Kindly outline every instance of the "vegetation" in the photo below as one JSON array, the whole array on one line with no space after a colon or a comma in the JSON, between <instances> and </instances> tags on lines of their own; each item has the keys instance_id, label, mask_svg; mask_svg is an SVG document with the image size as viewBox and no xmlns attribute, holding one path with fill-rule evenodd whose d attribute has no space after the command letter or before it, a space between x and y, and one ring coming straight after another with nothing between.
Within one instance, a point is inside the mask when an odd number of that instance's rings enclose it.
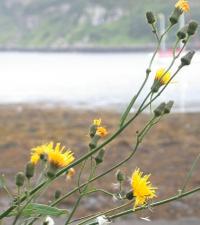
<instances>
[{"instance_id":1,"label":"vegetation","mask_svg":"<svg viewBox=\"0 0 200 225\"><path fill-rule=\"evenodd\" d=\"M5 48L15 47L20 48L62 48L70 46L82 46L86 47L97 46L113 47L134 46L153 43L153 37L145 35L150 29L145 22L144 15L147 10L153 9L155 13L161 12L168 16L170 12L170 8L174 5L175 1L170 1L154 0L150 1L146 0L139 1L135 0L76 0L72 1L68 0L17 0L2 0L0 3L0 25L1 29L0 36L0 47ZM198 21L200 18L199 12L200 2L194 0L190 0L192 11L192 17ZM186 17L187 21L191 16L190 12ZM197 38L192 41L197 41Z\"/></svg>"},{"instance_id":2,"label":"vegetation","mask_svg":"<svg viewBox=\"0 0 200 225\"><path fill-rule=\"evenodd\" d=\"M152 109L152 103L158 99L180 71L191 64L195 51L190 51L182 57L181 54L192 37L196 32L198 27L198 23L194 21L190 21L182 30L178 32L171 59L171 63L164 68L157 70L154 80L150 88L146 89L145 96L140 102L138 107L133 114L130 113L135 103L139 101L139 97L145 91L146 85L151 75L151 71L154 65L158 51L164 38L178 22L182 14L189 12L190 8L189 3L185 0L179 0L175 6L169 20L170 21L166 29L161 35L157 32L155 16L150 10L146 14L147 22L152 30L156 38L157 46L147 67L145 77L143 82L124 111L113 133L109 133L109 129L105 127L101 119L94 119L90 125L88 131L88 149L82 153L80 157L76 157L73 151L67 149L59 143L55 143L51 142L32 148L24 172L17 172L15 178L15 188L14 190L8 186L4 175L0 175L0 188L4 190L11 198L11 204L7 209L0 213L0 223L3 224L8 217L13 217L12 225L32 225L37 223L40 218L44 225L55 225L54 221L51 217L56 217L64 215L65 219L64 225L68 225L74 222L79 225L105 225L110 223L113 219L152 207L169 203L200 191L200 187L196 186L188 190L188 185L191 179L196 166L200 159L200 155L197 156L187 174L183 183L179 188L176 194L163 200L154 200L157 195L159 187L155 187L151 182L150 174L145 174L138 168L127 168L128 173L124 173L119 170L116 172L115 179L117 183L117 190L111 193L108 189L101 188L99 184L94 185L93 181L103 178L108 174L124 165L134 157L147 134L170 113L174 103L173 101L163 102L156 107ZM109 169L99 174L98 169L109 158L106 158L107 148L109 144L118 138L130 125L135 123L137 118L141 117L144 110L150 108L150 113L142 128L138 127L131 150L126 158L109 166ZM115 199L114 208L76 219L75 214L79 209L83 200L96 193L101 193L106 196L111 200ZM69 192L62 193L57 189L53 199L45 204L41 204L40 200L45 192L57 179L61 179L65 176L70 185L70 181L75 174L78 166L77 183L75 187ZM57 208L57 205L75 193L78 194L72 208L63 209ZM89 166L90 172L88 177L84 176L86 166ZM179 43L183 43L182 49L178 49ZM128 177L131 172L132 174L130 183ZM178 67L174 64L180 59ZM116 207L115 202L122 203ZM172 72L173 67L177 68Z\"/></svg>"}]
</instances>

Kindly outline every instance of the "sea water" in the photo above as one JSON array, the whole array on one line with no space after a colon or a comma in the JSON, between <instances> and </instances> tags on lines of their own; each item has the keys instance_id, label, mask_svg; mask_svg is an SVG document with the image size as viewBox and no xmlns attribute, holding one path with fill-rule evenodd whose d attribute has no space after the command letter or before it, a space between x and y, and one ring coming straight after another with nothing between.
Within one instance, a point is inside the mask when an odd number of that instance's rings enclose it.
<instances>
[{"instance_id":1,"label":"sea water","mask_svg":"<svg viewBox=\"0 0 200 225\"><path fill-rule=\"evenodd\" d=\"M145 71L148 66L152 53L32 53L2 52L0 55L0 104L25 103L36 103L65 104L69 106L90 108L101 107L115 107L119 109L128 103L133 95L135 94L145 78ZM200 62L200 54L196 54L191 65L183 68L168 87L159 100L154 103L155 105L164 100L174 100L177 111L200 111L200 76L199 72ZM171 60L170 56L157 57L153 65L151 74L148 82L137 103L140 103L150 89L157 69L161 67L167 68ZM179 59L172 71L173 72L180 63Z\"/></svg>"}]
</instances>

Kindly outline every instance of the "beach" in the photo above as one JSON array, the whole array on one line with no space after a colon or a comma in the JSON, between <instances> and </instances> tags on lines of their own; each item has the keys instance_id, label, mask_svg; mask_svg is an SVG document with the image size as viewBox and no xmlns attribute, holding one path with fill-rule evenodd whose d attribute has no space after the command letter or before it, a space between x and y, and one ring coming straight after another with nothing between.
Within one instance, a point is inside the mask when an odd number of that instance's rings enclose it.
<instances>
[{"instance_id":1,"label":"beach","mask_svg":"<svg viewBox=\"0 0 200 225\"><path fill-rule=\"evenodd\" d=\"M32 105L24 104L0 105L0 151L1 155L0 172L5 175L8 185L12 190L16 190L14 186L14 178L17 171L22 171L25 164L30 160L30 149L36 146L52 141L59 142L72 150L77 158L88 151L88 144L90 140L88 136L88 130L94 118L102 118L103 124L107 127L110 136L118 127L119 123L120 113L113 110L103 109L88 110L78 109L74 109L62 106L43 106L38 104ZM146 173L151 173L151 180L154 186L158 187L156 200L160 200L175 195L183 184L187 173L189 170L193 161L199 153L200 145L199 139L200 127L199 113L175 113L167 116L160 121L151 131L146 137L133 158L120 168L129 178L136 167L138 167ZM197 193L184 199L172 202L166 205L157 207L152 212L149 210L134 214L133 219L140 219L142 217L149 217L154 221L179 221L184 218L194 218L194 223L199 220L200 197ZM127 157L134 146L136 131L142 129L150 117L150 114L143 114L125 131L115 140L106 147L105 159L103 163L97 170L97 175L115 163ZM82 205L79 209L76 217L83 216L104 209L114 207L120 204L100 194L96 194L82 200ZM53 197L55 190L59 189L64 193L73 189L77 181L76 175L71 181L66 182L65 178L62 177L54 183L53 187L46 192L45 197L41 198L41 202L47 203ZM103 188L115 194L116 190L113 185L116 181L115 175L116 170L93 184L93 187ZM195 170L191 180L187 187L189 189L200 185L199 172L200 164ZM59 205L60 208L71 208L79 193L76 193ZM4 210L9 204L9 199L3 191L0 191L0 211ZM81 181L84 182L87 178L89 171L87 166ZM128 191L131 187L127 180L124 188ZM128 222L132 219L132 215L128 217ZM79 168L75 168L78 174Z\"/></svg>"}]
</instances>

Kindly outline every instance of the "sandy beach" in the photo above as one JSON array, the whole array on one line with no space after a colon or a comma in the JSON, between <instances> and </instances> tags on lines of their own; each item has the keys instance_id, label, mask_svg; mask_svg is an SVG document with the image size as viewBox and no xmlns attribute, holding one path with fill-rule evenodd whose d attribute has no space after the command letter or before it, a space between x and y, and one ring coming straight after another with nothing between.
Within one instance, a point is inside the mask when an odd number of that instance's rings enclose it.
<instances>
[{"instance_id":1,"label":"sandy beach","mask_svg":"<svg viewBox=\"0 0 200 225\"><path fill-rule=\"evenodd\" d=\"M10 188L14 190L14 177L16 172L24 169L24 164L29 160L31 148L50 141L59 142L74 151L76 158L86 153L89 140L88 135L88 128L94 118L101 118L109 131L109 136L113 133L117 127L120 114L109 110L99 110L91 111L65 108L63 107L42 107L38 105L6 105L0 107L0 172L6 176ZM157 126L153 128L139 148L134 158L129 161L126 165L121 167L121 170L129 176L136 167L140 167L144 172L152 174L151 179L154 185L158 187L157 200L160 200L172 195L175 195L183 183L186 174L195 158L199 154L200 144L199 140L200 128L200 113L172 114L163 119ZM172 222L169 224L199 224L200 210L200 195L197 193L184 199L154 209L152 214L148 209L144 212L133 215L133 220L128 216L128 222L118 224L138 224L132 222L142 217L149 217L157 222L151 224L161 224L166 225L165 221L180 221L184 218L191 218L191 222ZM106 151L105 160L102 166L98 169L97 173L99 173L127 156L134 144L136 131L144 126L150 115L144 114L139 118L124 132L113 142L106 147ZM83 199L82 204L76 216L82 216L104 209L116 206L118 203L111 201L106 197L99 194L93 195L87 199ZM47 202L47 199L51 199L54 193L55 189L60 189L63 193L72 189L76 183L76 177L67 184L61 177L47 192L41 202ZM116 182L114 172L94 183L94 187L104 188L112 192L116 191L112 184ZM188 188L196 187L200 185L199 171L200 165L196 169ZM6 209L9 204L9 200L2 190L0 193L0 210ZM61 208L70 208L77 197L77 193L60 205ZM82 181L87 180L88 169L86 168ZM125 189L129 190L131 185L127 182ZM142 221L138 223L142 225L147 223Z\"/></svg>"}]
</instances>

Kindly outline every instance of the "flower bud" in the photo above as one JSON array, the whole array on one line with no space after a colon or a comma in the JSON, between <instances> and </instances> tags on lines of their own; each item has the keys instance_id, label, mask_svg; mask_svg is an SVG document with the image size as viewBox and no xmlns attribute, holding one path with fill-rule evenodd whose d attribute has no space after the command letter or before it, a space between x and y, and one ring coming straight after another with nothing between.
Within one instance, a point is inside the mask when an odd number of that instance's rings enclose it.
<instances>
[{"instance_id":1,"label":"flower bud","mask_svg":"<svg viewBox=\"0 0 200 225\"><path fill-rule=\"evenodd\" d=\"M98 142L101 137L99 135L95 135L92 139L90 143L89 144L90 149L92 149L96 148Z\"/></svg>"},{"instance_id":2,"label":"flower bud","mask_svg":"<svg viewBox=\"0 0 200 225\"><path fill-rule=\"evenodd\" d=\"M189 52L184 56L181 58L181 65L184 66L190 65L192 59L195 53L195 51L191 51Z\"/></svg>"},{"instance_id":3,"label":"flower bud","mask_svg":"<svg viewBox=\"0 0 200 225\"><path fill-rule=\"evenodd\" d=\"M18 172L20 173L17 173L16 178L15 182L16 180L16 184L19 188L20 187L24 185L25 177L24 173L23 172Z\"/></svg>"},{"instance_id":4,"label":"flower bud","mask_svg":"<svg viewBox=\"0 0 200 225\"><path fill-rule=\"evenodd\" d=\"M32 178L34 175L35 167L33 163L30 162L26 165L25 174L28 179Z\"/></svg>"},{"instance_id":5,"label":"flower bud","mask_svg":"<svg viewBox=\"0 0 200 225\"><path fill-rule=\"evenodd\" d=\"M162 103L154 110L154 114L156 118L157 117L161 116L164 112L164 111L166 104L164 103Z\"/></svg>"},{"instance_id":6,"label":"flower bud","mask_svg":"<svg viewBox=\"0 0 200 225\"><path fill-rule=\"evenodd\" d=\"M178 23L178 21L180 17L183 12L183 10L182 12L179 8L175 8L172 14L169 19L171 23L171 25L173 25L177 23Z\"/></svg>"},{"instance_id":7,"label":"flower bud","mask_svg":"<svg viewBox=\"0 0 200 225\"><path fill-rule=\"evenodd\" d=\"M188 25L185 26L178 31L177 36L180 40L185 39L187 35Z\"/></svg>"},{"instance_id":8,"label":"flower bud","mask_svg":"<svg viewBox=\"0 0 200 225\"><path fill-rule=\"evenodd\" d=\"M156 21L154 14L150 11L146 12L147 23L148 22L150 24L154 24Z\"/></svg>"},{"instance_id":9,"label":"flower bud","mask_svg":"<svg viewBox=\"0 0 200 225\"><path fill-rule=\"evenodd\" d=\"M60 190L56 190L55 193L54 197L55 199L55 200L59 198L60 198L61 194L61 191Z\"/></svg>"},{"instance_id":10,"label":"flower bud","mask_svg":"<svg viewBox=\"0 0 200 225\"><path fill-rule=\"evenodd\" d=\"M193 35L194 35L197 30L198 26L198 23L195 21L191 21L188 26L188 30L187 31L188 35L192 36Z\"/></svg>"},{"instance_id":11,"label":"flower bud","mask_svg":"<svg viewBox=\"0 0 200 225\"><path fill-rule=\"evenodd\" d=\"M97 127L97 126L93 124L93 125L90 126L89 133L90 137L93 138L96 133Z\"/></svg>"},{"instance_id":12,"label":"flower bud","mask_svg":"<svg viewBox=\"0 0 200 225\"><path fill-rule=\"evenodd\" d=\"M173 106L174 102L175 101L170 101L165 105L164 112L165 114L169 114Z\"/></svg>"},{"instance_id":13,"label":"flower bud","mask_svg":"<svg viewBox=\"0 0 200 225\"><path fill-rule=\"evenodd\" d=\"M106 150L102 149L97 153L99 154L95 157L96 165L97 165L103 162L105 151Z\"/></svg>"},{"instance_id":14,"label":"flower bud","mask_svg":"<svg viewBox=\"0 0 200 225\"><path fill-rule=\"evenodd\" d=\"M55 175L57 171L57 167L52 164L51 163L47 172L47 177L51 178L50 179L55 177Z\"/></svg>"},{"instance_id":15,"label":"flower bud","mask_svg":"<svg viewBox=\"0 0 200 225\"><path fill-rule=\"evenodd\" d=\"M134 198L133 191L132 190L130 191L126 194L126 199L131 200Z\"/></svg>"},{"instance_id":16,"label":"flower bud","mask_svg":"<svg viewBox=\"0 0 200 225\"><path fill-rule=\"evenodd\" d=\"M125 175L119 170L118 172L117 170L116 177L119 182L121 182L125 180Z\"/></svg>"}]
</instances>

